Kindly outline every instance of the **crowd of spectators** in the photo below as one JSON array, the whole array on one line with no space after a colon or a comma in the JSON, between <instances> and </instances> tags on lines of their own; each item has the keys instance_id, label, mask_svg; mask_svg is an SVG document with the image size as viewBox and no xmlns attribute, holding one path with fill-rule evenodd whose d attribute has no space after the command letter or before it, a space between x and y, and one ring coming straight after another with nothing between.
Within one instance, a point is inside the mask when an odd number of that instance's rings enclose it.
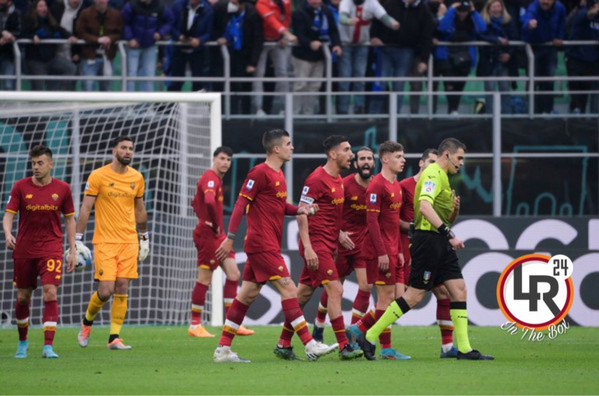
<instances>
[{"instance_id":1,"label":"crowd of spectators","mask_svg":"<svg viewBox=\"0 0 599 396\"><path fill-rule=\"evenodd\" d=\"M83 90L109 90L111 81L96 76L111 76L119 39L126 43L127 91L152 91L157 88L156 81L142 79L162 74L173 78L165 84L169 92L182 90L188 69L193 77L213 77L204 81L193 81L192 90L222 90L223 62L219 46L226 46L231 60L232 91L255 94L233 96L233 112L262 114L282 112L282 94L289 92L303 93L294 97L294 111L305 115L320 111L317 95L308 94L320 90L325 69L324 45L330 48L334 64L334 76L346 79L334 85L337 92L357 92L352 96L345 94L336 96L336 111L340 114L384 113L387 95L359 95L365 91L404 91L404 82L387 82L386 77L424 76L431 56L434 77L452 77L443 82L450 114L457 114L466 81L458 79L474 73L484 79L487 112L492 110L492 91L510 92L515 84L510 78L527 72L523 47L510 45L516 39L531 44L536 78L555 76L559 51L563 51L568 76L599 76L599 44L564 46L564 40L599 40L599 3L595 0L475 0L296 0L247 0L9 0L0 0L0 88L13 90L15 69L13 43L19 39L30 39L21 43L25 76L31 76L32 90L74 90L79 79ZM599 104L584 91L599 89L596 78L585 81L568 81L571 98L569 110L573 113L596 112ZM553 81L536 81L535 113L554 113ZM275 76L274 100L265 107L263 77ZM510 95L503 94L501 104L503 112L513 111ZM411 95L411 112L418 112L419 96ZM484 40L492 45L474 47L467 42ZM321 79L296 81L291 85L285 79L291 77ZM410 91L421 91L422 82L410 83ZM358 78L376 76L380 81L364 83ZM401 111L402 96L398 94L397 111ZM157 41L171 42L175 45L156 45ZM432 88L437 91L441 85L437 82ZM452 42L444 46L438 42Z\"/></svg>"}]
</instances>

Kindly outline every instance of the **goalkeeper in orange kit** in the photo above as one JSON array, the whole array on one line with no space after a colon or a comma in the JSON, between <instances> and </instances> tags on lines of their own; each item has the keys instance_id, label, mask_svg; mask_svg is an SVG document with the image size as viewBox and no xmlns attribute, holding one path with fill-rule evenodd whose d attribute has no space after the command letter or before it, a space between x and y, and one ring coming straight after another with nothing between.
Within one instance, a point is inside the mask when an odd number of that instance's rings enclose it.
<instances>
[{"instance_id":1,"label":"goalkeeper in orange kit","mask_svg":"<svg viewBox=\"0 0 599 396\"><path fill-rule=\"evenodd\" d=\"M76 250L84 249L83 236L92 209L95 204L95 227L93 239L95 260L95 278L98 282L98 290L91 296L78 337L79 345L85 348L88 344L94 318L107 301L112 297L110 333L107 346L111 350L126 350L132 347L123 343L119 335L127 312L128 288L130 280L138 278L137 264L145 260L149 252L149 244L146 209L143 199L145 188L144 178L138 171L129 166L133 156L134 146L132 139L123 136L115 139L112 146L113 159L111 163L93 171L88 178L76 228Z\"/></svg>"}]
</instances>

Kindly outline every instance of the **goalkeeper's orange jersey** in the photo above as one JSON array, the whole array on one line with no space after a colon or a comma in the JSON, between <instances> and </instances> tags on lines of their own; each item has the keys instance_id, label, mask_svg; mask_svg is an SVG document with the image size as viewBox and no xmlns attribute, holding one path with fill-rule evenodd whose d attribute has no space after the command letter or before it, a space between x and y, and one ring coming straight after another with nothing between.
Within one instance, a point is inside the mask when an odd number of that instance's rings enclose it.
<instances>
[{"instance_id":1,"label":"goalkeeper's orange jersey","mask_svg":"<svg viewBox=\"0 0 599 396\"><path fill-rule=\"evenodd\" d=\"M93 244L104 243L138 243L135 218L135 199L143 197L145 186L143 176L135 169L127 167L127 173L121 174L112 171L110 164L93 171L89 177L83 194L96 197L95 206L95 228L93 240Z\"/></svg>"}]
</instances>

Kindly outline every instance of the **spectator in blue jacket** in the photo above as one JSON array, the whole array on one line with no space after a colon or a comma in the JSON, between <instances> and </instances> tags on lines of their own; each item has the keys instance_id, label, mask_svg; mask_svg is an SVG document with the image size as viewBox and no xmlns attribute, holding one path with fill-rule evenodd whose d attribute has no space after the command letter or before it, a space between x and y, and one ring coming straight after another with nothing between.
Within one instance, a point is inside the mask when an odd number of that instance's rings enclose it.
<instances>
[{"instance_id":1,"label":"spectator in blue jacket","mask_svg":"<svg viewBox=\"0 0 599 396\"><path fill-rule=\"evenodd\" d=\"M565 37L566 15L566 8L557 0L534 0L528 7L521 19L522 25L522 40L531 44L535 59L534 65L535 77L554 77L557 64L557 48L562 46ZM553 94L535 96L535 113L553 113ZM535 82L535 90L546 92L553 91L554 82L550 81ZM553 45L541 45L549 42Z\"/></svg>"},{"instance_id":2,"label":"spectator in blue jacket","mask_svg":"<svg viewBox=\"0 0 599 396\"><path fill-rule=\"evenodd\" d=\"M567 71L569 77L578 77L582 76L593 77L588 81L569 81L568 85L571 95L569 108L570 112L575 114L586 113L588 94L574 93L578 91L598 90L599 86L596 79L599 75L599 46L596 42L594 45L574 46L568 46L565 51L566 58L565 59ZM599 38L599 3L594 0L586 0L586 5L578 9L571 20L570 29L569 40L585 40L598 42ZM596 97L591 102L591 107L590 112L595 113L598 111L597 106L597 95L593 95Z\"/></svg>"},{"instance_id":3,"label":"spectator in blue jacket","mask_svg":"<svg viewBox=\"0 0 599 396\"><path fill-rule=\"evenodd\" d=\"M159 40L168 39L171 35L174 19L172 12L161 0L130 0L121 11L124 23L123 38L128 41L127 56L127 73L128 77L147 76L155 76L158 50L155 42ZM150 81L138 81L139 90L149 92L154 90L154 83ZM127 91L136 91L136 81L127 81Z\"/></svg>"},{"instance_id":4,"label":"spectator in blue jacket","mask_svg":"<svg viewBox=\"0 0 599 396\"><path fill-rule=\"evenodd\" d=\"M517 75L517 66L514 55L516 49L510 46L510 40L514 40L517 33L515 25L502 0L488 0L483 9L481 15L487 26L486 32L480 35L480 39L490 42L493 46L483 46L479 48L479 58L477 70L477 76L484 77L496 76L505 78ZM504 93L510 91L511 82L506 79L499 81L484 81L485 92L490 92L495 91L496 87L503 93L501 97L501 109L502 113L510 113L510 96ZM493 109L493 99L492 95L488 95L486 99L486 107L487 113L491 114Z\"/></svg>"},{"instance_id":5,"label":"spectator in blue jacket","mask_svg":"<svg viewBox=\"0 0 599 396\"><path fill-rule=\"evenodd\" d=\"M175 46L169 70L172 77L183 77L188 63L190 66L192 77L209 76L210 69L209 51L205 44L209 41L213 31L213 8L207 0L177 0L174 4L172 9L174 16L173 38L184 45ZM168 91L181 91L184 81L174 81L168 87ZM195 80L192 84L192 90L197 91L208 88L208 84Z\"/></svg>"},{"instance_id":6,"label":"spectator in blue jacket","mask_svg":"<svg viewBox=\"0 0 599 396\"><path fill-rule=\"evenodd\" d=\"M486 25L481 15L476 11L473 2L466 0L460 0L451 6L439 24L438 29L449 41L456 42L464 42L476 40L478 36L486 31ZM476 50L475 46L457 45L448 46L448 56L449 64L448 77L463 77L467 76L476 64ZM457 115L461 98L461 94L447 95L448 107L448 113L452 115ZM463 91L466 81L445 81L445 91L459 93Z\"/></svg>"}]
</instances>

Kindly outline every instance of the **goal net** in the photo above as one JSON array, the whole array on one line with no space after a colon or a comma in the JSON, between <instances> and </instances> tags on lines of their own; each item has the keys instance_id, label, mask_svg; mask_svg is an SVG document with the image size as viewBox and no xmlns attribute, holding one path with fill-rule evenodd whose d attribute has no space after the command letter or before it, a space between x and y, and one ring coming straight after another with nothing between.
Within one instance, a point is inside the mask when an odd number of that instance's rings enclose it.
<instances>
[{"instance_id":1,"label":"goal net","mask_svg":"<svg viewBox=\"0 0 599 396\"><path fill-rule=\"evenodd\" d=\"M197 220L190 205L200 175L211 166L212 152L221 142L221 113L220 94L186 93L118 93L0 92L0 190L3 214L12 187L17 180L32 175L27 151L36 144L44 144L52 149L54 156L53 176L69 183L72 189L75 206L78 213L86 180L91 171L112 161L111 139L124 134L134 140L134 157L131 165L143 174L146 184L145 201L147 210L151 252L146 260L139 265L139 279L131 282L126 324L183 324L189 322L192 290L197 278L197 256L192 236ZM97 286L93 279L93 267L71 273L64 273L59 291L60 325L79 324L90 297ZM14 315L15 288L12 282L13 261L10 251L3 248L0 252L0 310L5 321ZM205 305L204 321L216 325L223 323L222 278L219 273L214 280ZM38 290L32 299L30 321L33 326L42 323L42 293ZM95 217L92 211L85 236L86 244L91 248ZM99 324L110 324L110 309L103 309L95 321ZM12 229L17 233L18 216Z\"/></svg>"}]
</instances>

